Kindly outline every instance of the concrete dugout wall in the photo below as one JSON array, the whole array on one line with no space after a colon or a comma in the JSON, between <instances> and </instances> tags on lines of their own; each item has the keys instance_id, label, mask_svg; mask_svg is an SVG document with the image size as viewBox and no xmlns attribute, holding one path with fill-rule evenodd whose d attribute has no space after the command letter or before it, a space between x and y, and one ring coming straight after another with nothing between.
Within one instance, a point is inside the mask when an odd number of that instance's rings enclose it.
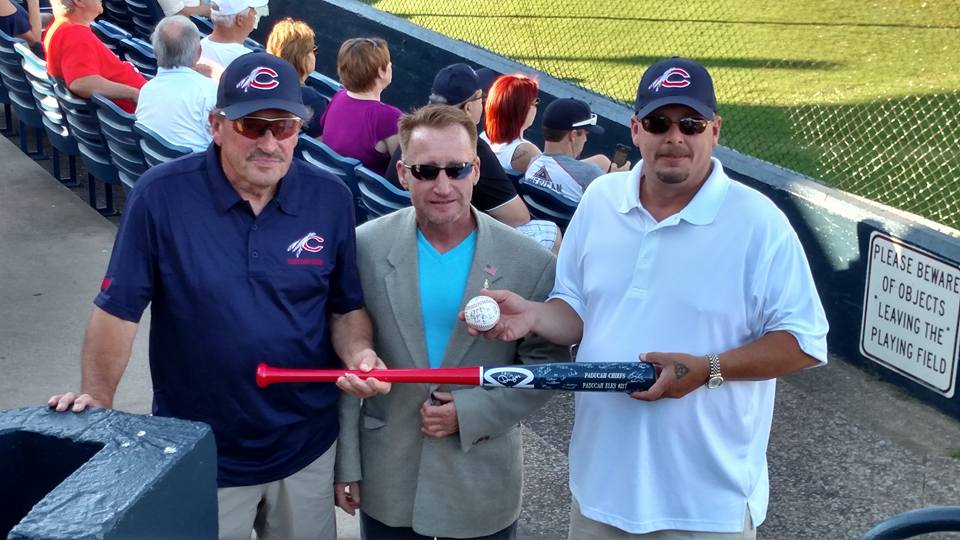
<instances>
[{"instance_id":1,"label":"concrete dugout wall","mask_svg":"<svg viewBox=\"0 0 960 540\"><path fill-rule=\"evenodd\" d=\"M906 389L912 394L960 418L960 400L957 395L958 327L960 323L960 232L830 188L792 172L721 147L715 153L733 177L765 193L788 215L805 246L831 326L829 345L833 354ZM451 39L354 0L316 0L306 3L295 0L270 0L271 16L253 37L265 43L271 21L287 15L307 21L317 33L317 70L336 78L336 54L341 42L353 36L379 36L389 41L394 68L394 82L384 91L383 100L408 111L425 103L434 74L444 66L458 61L504 73L526 73L538 76L544 103L559 96L580 98L590 103L606 133L589 139L585 153L611 153L616 142L629 143L629 119L632 111L627 107L477 47ZM526 136L540 145L539 116ZM639 156L635 149L630 158L635 164ZM718 89L722 108L723 88Z\"/></svg>"}]
</instances>

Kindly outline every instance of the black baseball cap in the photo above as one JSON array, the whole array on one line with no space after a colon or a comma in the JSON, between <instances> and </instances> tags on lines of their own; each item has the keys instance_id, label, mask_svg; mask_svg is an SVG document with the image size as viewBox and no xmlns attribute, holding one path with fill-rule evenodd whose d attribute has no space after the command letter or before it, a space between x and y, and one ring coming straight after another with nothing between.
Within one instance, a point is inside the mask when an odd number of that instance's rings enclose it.
<instances>
[{"instance_id":1,"label":"black baseball cap","mask_svg":"<svg viewBox=\"0 0 960 540\"><path fill-rule=\"evenodd\" d=\"M483 89L486 94L495 81L501 74L486 67L475 70L480 83L481 88Z\"/></svg>"},{"instance_id":2,"label":"black baseball cap","mask_svg":"<svg viewBox=\"0 0 960 540\"><path fill-rule=\"evenodd\" d=\"M591 133L602 134L605 130L597 124L597 115L593 113L586 102L572 98L558 98L547 105L544 112L542 124L544 128L563 130L584 129Z\"/></svg>"},{"instance_id":3,"label":"black baseball cap","mask_svg":"<svg viewBox=\"0 0 960 540\"><path fill-rule=\"evenodd\" d=\"M466 101L479 91L481 87L476 72L468 65L464 63L458 63L443 67L436 75L431 90L431 103L441 102L438 98L442 98L442 104L457 105Z\"/></svg>"},{"instance_id":4,"label":"black baseball cap","mask_svg":"<svg viewBox=\"0 0 960 540\"><path fill-rule=\"evenodd\" d=\"M300 86L300 77L291 64L281 58L265 53L252 52L241 56L230 63L222 75L218 87L216 107L223 110L223 114L230 120L235 120L254 112L267 109L277 109L289 112L303 119L308 118L308 113L303 103Z\"/></svg>"},{"instance_id":5,"label":"black baseball cap","mask_svg":"<svg viewBox=\"0 0 960 540\"><path fill-rule=\"evenodd\" d=\"M717 110L717 106L712 79L704 66L692 60L676 57L654 63L644 72L638 87L635 105L635 113L638 118L643 118L658 108L669 105L685 105L691 107L708 120L713 119Z\"/></svg>"}]
</instances>

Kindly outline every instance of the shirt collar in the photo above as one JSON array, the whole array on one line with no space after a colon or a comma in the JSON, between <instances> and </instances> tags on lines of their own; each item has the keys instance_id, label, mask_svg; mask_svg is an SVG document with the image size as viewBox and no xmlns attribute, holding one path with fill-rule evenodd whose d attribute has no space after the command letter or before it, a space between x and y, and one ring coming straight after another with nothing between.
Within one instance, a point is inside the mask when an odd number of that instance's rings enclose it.
<instances>
[{"instance_id":1,"label":"shirt collar","mask_svg":"<svg viewBox=\"0 0 960 540\"><path fill-rule=\"evenodd\" d=\"M157 77L167 74L183 74L181 73L194 74L203 77L203 75L189 67L183 66L179 66L171 68L157 67Z\"/></svg>"},{"instance_id":2,"label":"shirt collar","mask_svg":"<svg viewBox=\"0 0 960 540\"><path fill-rule=\"evenodd\" d=\"M216 143L211 143L206 152L206 163L209 183L217 209L221 213L225 213L235 205L243 201L240 195L225 176L220 162L219 149ZM273 198L268 205L276 204L282 212L296 216L300 209L299 184L299 176L297 160L293 159L287 174L280 181L278 189Z\"/></svg>"},{"instance_id":3,"label":"shirt collar","mask_svg":"<svg viewBox=\"0 0 960 540\"><path fill-rule=\"evenodd\" d=\"M728 190L730 180L723 171L721 162L715 158L711 158L712 170L707 179L692 199L676 216L692 224L703 225L711 223L717 214ZM625 185L626 192L617 207L617 211L624 214L635 208L642 208L639 198L639 190L643 167L642 159L629 173L628 181Z\"/></svg>"}]
</instances>

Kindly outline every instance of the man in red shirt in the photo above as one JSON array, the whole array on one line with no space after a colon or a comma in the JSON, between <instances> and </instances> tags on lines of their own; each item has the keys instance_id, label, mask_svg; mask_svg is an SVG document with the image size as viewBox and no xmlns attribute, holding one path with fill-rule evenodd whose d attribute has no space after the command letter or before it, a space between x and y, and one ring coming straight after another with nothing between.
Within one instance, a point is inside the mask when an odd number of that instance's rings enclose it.
<instances>
[{"instance_id":1,"label":"man in red shirt","mask_svg":"<svg viewBox=\"0 0 960 540\"><path fill-rule=\"evenodd\" d=\"M102 0L55 0L55 20L47 31L43 41L47 62L47 71L52 77L64 80L70 91L79 96L89 98L95 92L112 99L127 112L134 113L140 89L146 82L143 76L130 64L122 61L100 41L92 31L90 25L103 11Z\"/></svg>"}]
</instances>

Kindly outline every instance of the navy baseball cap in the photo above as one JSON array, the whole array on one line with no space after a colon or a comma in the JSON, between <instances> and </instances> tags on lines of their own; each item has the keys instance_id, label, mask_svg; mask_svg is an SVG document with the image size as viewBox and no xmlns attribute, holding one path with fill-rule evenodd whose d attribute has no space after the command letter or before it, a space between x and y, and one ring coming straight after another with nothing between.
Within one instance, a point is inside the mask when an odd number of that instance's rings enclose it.
<instances>
[{"instance_id":1,"label":"navy baseball cap","mask_svg":"<svg viewBox=\"0 0 960 540\"><path fill-rule=\"evenodd\" d=\"M289 112L303 119L308 118L308 113L303 103L300 86L300 77L291 64L281 58L265 53L252 52L241 56L229 64L223 73L218 86L216 107L223 110L223 114L232 121L257 111L268 109L277 109Z\"/></svg>"},{"instance_id":2,"label":"navy baseball cap","mask_svg":"<svg viewBox=\"0 0 960 540\"><path fill-rule=\"evenodd\" d=\"M658 108L669 105L685 105L691 107L708 120L714 118L717 106L712 79L705 67L694 61L678 57L674 57L653 64L644 73L639 84L635 105L635 113L638 118L643 118Z\"/></svg>"},{"instance_id":3,"label":"navy baseball cap","mask_svg":"<svg viewBox=\"0 0 960 540\"><path fill-rule=\"evenodd\" d=\"M597 115L593 113L586 102L572 98L559 98L549 103L545 109L542 124L544 128L563 130L584 129L591 133L602 134L605 130L597 124Z\"/></svg>"},{"instance_id":4,"label":"navy baseball cap","mask_svg":"<svg viewBox=\"0 0 960 540\"><path fill-rule=\"evenodd\" d=\"M431 102L440 102L436 97L442 99L442 103L453 105L461 104L473 96L481 87L476 72L468 65L464 63L457 63L442 68L436 75L431 90Z\"/></svg>"},{"instance_id":5,"label":"navy baseball cap","mask_svg":"<svg viewBox=\"0 0 960 540\"><path fill-rule=\"evenodd\" d=\"M501 74L488 68L479 68L476 72L481 87L484 91L486 93Z\"/></svg>"}]
</instances>

